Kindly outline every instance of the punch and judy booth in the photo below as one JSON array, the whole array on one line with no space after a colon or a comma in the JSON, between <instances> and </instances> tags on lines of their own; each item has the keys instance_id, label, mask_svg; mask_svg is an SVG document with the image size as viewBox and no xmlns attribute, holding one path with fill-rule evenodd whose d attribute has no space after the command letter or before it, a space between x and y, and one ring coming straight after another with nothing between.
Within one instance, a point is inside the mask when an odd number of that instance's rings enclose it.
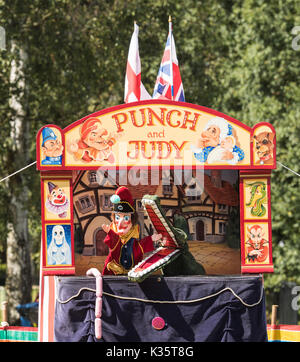
<instances>
[{"instance_id":1,"label":"punch and judy booth","mask_svg":"<svg viewBox=\"0 0 300 362\"><path fill-rule=\"evenodd\" d=\"M89 115L62 129L54 124L45 125L37 134L37 166L41 176L42 227L39 335L41 341L240 341L267 341L267 333L262 275L273 270L272 251L271 198L271 172L276 166L276 132L270 123L259 122L252 128L231 117L211 109L189 103L157 100L149 100L112 107ZM120 259L110 275L100 275L110 251L105 240L108 230L102 225L110 225L115 205L113 197L121 187L126 187L132 198L128 205L135 210L138 240L157 234L163 235L164 243L155 243L155 249L149 253L145 252L142 259L125 272L116 272Z\"/></svg>"}]
</instances>

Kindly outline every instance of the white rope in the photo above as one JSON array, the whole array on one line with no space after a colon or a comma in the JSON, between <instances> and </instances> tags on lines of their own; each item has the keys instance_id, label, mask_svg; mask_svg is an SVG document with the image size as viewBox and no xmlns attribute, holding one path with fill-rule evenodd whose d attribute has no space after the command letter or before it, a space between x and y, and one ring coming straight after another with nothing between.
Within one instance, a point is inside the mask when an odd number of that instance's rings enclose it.
<instances>
[{"instance_id":1,"label":"white rope","mask_svg":"<svg viewBox=\"0 0 300 362\"><path fill-rule=\"evenodd\" d=\"M192 300L165 301L155 300L149 300L140 298L130 297L126 297L115 295L105 292L103 292L103 296L104 295L119 299L126 300L138 301L146 303L167 304L187 304L199 302L203 301L207 299L212 298L224 292L225 291L230 291L241 303L247 307L253 307L257 305L261 302L263 295L263 286L261 289L261 293L260 297L258 301L252 304L249 304L242 300L242 298L237 295L231 288L227 287L220 290L220 291L204 297ZM78 297L83 290L87 290L92 292L96 292L96 290L94 289L84 287L79 290L78 293L63 301L57 298L57 301L61 304L65 304L77 297Z\"/></svg>"},{"instance_id":2,"label":"white rope","mask_svg":"<svg viewBox=\"0 0 300 362\"><path fill-rule=\"evenodd\" d=\"M35 161L30 164L20 169L9 175L5 177L0 180L0 183L13 176L20 172L21 172L26 169L34 165L34 163L35 165L37 161Z\"/></svg>"},{"instance_id":3,"label":"white rope","mask_svg":"<svg viewBox=\"0 0 300 362\"><path fill-rule=\"evenodd\" d=\"M5 177L0 180L0 183L22 171L32 166L38 162L36 161L35 161L30 164L20 169L9 175ZM300 177L300 174L286 166L281 163L282 162L277 161L278 164L285 168L299 177Z\"/></svg>"},{"instance_id":4,"label":"white rope","mask_svg":"<svg viewBox=\"0 0 300 362\"><path fill-rule=\"evenodd\" d=\"M277 161L277 163L281 165L281 166L285 168L291 172L295 174L299 177L300 177L300 174L296 172L288 167L282 164L281 162Z\"/></svg>"}]
</instances>

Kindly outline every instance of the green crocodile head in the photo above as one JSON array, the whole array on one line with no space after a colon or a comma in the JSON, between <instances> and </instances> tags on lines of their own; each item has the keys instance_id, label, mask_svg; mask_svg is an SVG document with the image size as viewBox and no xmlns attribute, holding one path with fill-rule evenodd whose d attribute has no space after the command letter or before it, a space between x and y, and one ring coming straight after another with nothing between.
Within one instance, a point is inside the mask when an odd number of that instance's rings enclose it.
<instances>
[{"instance_id":1,"label":"green crocodile head","mask_svg":"<svg viewBox=\"0 0 300 362\"><path fill-rule=\"evenodd\" d=\"M150 205L152 210L164 225L179 249L181 249L179 253L175 257L162 267L164 276L189 275L202 275L206 273L204 267L200 263L196 261L194 257L189 250L187 239L188 239L187 234L181 229L174 227L171 222L167 218L163 209L160 203L160 198L156 195L143 195L142 203L145 207L148 203ZM150 220L151 218L149 214Z\"/></svg>"},{"instance_id":2,"label":"green crocodile head","mask_svg":"<svg viewBox=\"0 0 300 362\"><path fill-rule=\"evenodd\" d=\"M157 216L167 224L173 233L175 237L175 242L179 245L177 246L185 248L187 245L187 234L182 230L174 227L165 215L165 213L160 203L160 198L156 195L144 195L142 201L143 205L150 201L150 202L154 203L156 207L152 206L152 210L157 213ZM160 211L154 211L158 209Z\"/></svg>"}]
</instances>

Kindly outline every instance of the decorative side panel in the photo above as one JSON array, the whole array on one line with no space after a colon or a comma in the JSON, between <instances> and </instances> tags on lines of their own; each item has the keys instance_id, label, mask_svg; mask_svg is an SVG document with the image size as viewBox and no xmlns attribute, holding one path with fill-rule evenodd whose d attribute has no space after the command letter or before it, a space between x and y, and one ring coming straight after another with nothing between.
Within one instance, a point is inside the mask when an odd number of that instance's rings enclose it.
<instances>
[{"instance_id":1,"label":"decorative side panel","mask_svg":"<svg viewBox=\"0 0 300 362\"><path fill-rule=\"evenodd\" d=\"M274 129L272 125L266 122L262 122L256 125L255 125L253 129L253 133L251 141L253 142L253 166L265 166L266 168L271 166L276 167L276 134Z\"/></svg>"},{"instance_id":2,"label":"decorative side panel","mask_svg":"<svg viewBox=\"0 0 300 362\"><path fill-rule=\"evenodd\" d=\"M73 203L72 180L72 173L65 171L62 173L56 172L43 172L41 176L41 193L42 225L42 247L43 251L42 270L44 275L51 274L59 275L60 274L75 274L74 253L73 226Z\"/></svg>"},{"instance_id":3,"label":"decorative side panel","mask_svg":"<svg viewBox=\"0 0 300 362\"><path fill-rule=\"evenodd\" d=\"M270 187L270 172L265 170L261 172L255 172L240 171L240 207L241 213L240 218L241 228L240 226L241 240L241 268L243 273L250 273L273 272L272 249L272 235L271 212Z\"/></svg>"},{"instance_id":4,"label":"decorative side panel","mask_svg":"<svg viewBox=\"0 0 300 362\"><path fill-rule=\"evenodd\" d=\"M53 170L62 169L64 165L64 138L62 130L58 126L50 124L41 128L37 135L36 151L37 155L37 168L42 170L43 169Z\"/></svg>"}]
</instances>

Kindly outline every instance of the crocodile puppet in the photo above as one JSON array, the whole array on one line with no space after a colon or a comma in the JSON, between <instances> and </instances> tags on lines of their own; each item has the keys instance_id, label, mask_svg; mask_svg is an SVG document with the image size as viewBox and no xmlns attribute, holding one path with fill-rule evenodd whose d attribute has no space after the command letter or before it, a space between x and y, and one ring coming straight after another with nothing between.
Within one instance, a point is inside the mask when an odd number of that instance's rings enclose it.
<instances>
[{"instance_id":1,"label":"crocodile puppet","mask_svg":"<svg viewBox=\"0 0 300 362\"><path fill-rule=\"evenodd\" d=\"M187 236L183 230L174 227L167 218L161 207L159 197L155 195L145 195L142 200L142 202L156 232L163 235L164 245L161 246L144 259L128 272L128 279L136 282L140 282L147 278L151 274L158 269L162 269L164 276L191 275L201 275L205 274L205 268L199 263L198 263L188 249Z\"/></svg>"}]
</instances>

